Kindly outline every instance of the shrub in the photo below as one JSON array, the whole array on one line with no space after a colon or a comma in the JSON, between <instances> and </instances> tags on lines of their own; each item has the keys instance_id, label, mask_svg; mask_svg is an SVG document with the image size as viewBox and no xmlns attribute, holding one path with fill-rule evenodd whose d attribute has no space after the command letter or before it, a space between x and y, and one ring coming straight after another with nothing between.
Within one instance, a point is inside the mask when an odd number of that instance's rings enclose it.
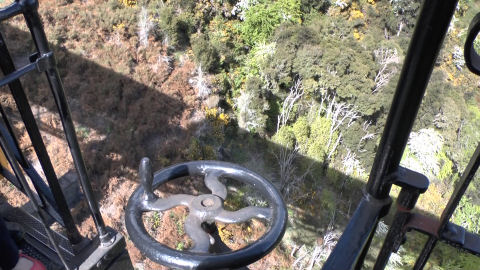
<instances>
[{"instance_id":1,"label":"shrub","mask_svg":"<svg viewBox=\"0 0 480 270\"><path fill-rule=\"evenodd\" d=\"M186 156L188 160L211 160L216 158L215 150L212 146L204 144L198 139L196 138L192 138L190 142L189 146L186 150Z\"/></svg>"},{"instance_id":2,"label":"shrub","mask_svg":"<svg viewBox=\"0 0 480 270\"><path fill-rule=\"evenodd\" d=\"M480 215L479 217L480 210L480 206L474 204L470 198L464 196L460 202L459 205L454 213L453 218L454 223L464 227L471 232L476 233L480 233Z\"/></svg>"},{"instance_id":3,"label":"shrub","mask_svg":"<svg viewBox=\"0 0 480 270\"><path fill-rule=\"evenodd\" d=\"M245 14L245 19L241 26L241 32L246 43L251 46L257 43L266 41L274 31L277 26L286 21L295 22L300 22L301 20L300 0L290 0L268 1L263 0L249 8Z\"/></svg>"},{"instance_id":4,"label":"shrub","mask_svg":"<svg viewBox=\"0 0 480 270\"><path fill-rule=\"evenodd\" d=\"M214 72L218 70L220 59L217 49L210 43L207 39L205 35L200 35L192 41L192 47L195 57L197 64L201 65L202 69L210 72Z\"/></svg>"},{"instance_id":5,"label":"shrub","mask_svg":"<svg viewBox=\"0 0 480 270\"><path fill-rule=\"evenodd\" d=\"M205 114L206 122L208 125L208 135L205 136L205 141L207 141L214 145L220 145L224 143L225 139L225 134L227 126L230 124L230 117L226 114L220 110L215 107L213 108L205 108Z\"/></svg>"},{"instance_id":6,"label":"shrub","mask_svg":"<svg viewBox=\"0 0 480 270\"><path fill-rule=\"evenodd\" d=\"M177 14L172 7L163 7L158 14L159 18L159 25L160 29L165 36L168 41L168 44L172 46L184 47L190 45L190 35L193 31L193 23L191 17L188 13Z\"/></svg>"},{"instance_id":7,"label":"shrub","mask_svg":"<svg viewBox=\"0 0 480 270\"><path fill-rule=\"evenodd\" d=\"M262 79L256 76L250 76L245 83L245 88L237 98L235 98L235 106L237 109L239 126L248 130L258 132L264 134L266 129L268 120L268 113L271 108L269 103L270 93L264 89L264 83Z\"/></svg>"},{"instance_id":8,"label":"shrub","mask_svg":"<svg viewBox=\"0 0 480 270\"><path fill-rule=\"evenodd\" d=\"M332 147L332 144L337 140L338 135L334 134L331 138L330 135L330 131L332 123L329 119L319 116L313 121L311 127L310 142L307 151L308 156L320 162L324 162Z\"/></svg>"},{"instance_id":9,"label":"shrub","mask_svg":"<svg viewBox=\"0 0 480 270\"><path fill-rule=\"evenodd\" d=\"M298 143L299 143L301 151L305 151L308 145L307 144L309 139L310 133L310 127L307 118L303 116L297 119L297 120L293 125L292 130Z\"/></svg>"},{"instance_id":10,"label":"shrub","mask_svg":"<svg viewBox=\"0 0 480 270\"><path fill-rule=\"evenodd\" d=\"M116 30L122 30L126 38L136 35L137 29L138 11L138 7L134 6L131 7L127 6L123 6L118 0L111 0L105 5L100 5L99 8L100 15L98 24L103 31L110 33ZM86 21L90 24L92 23L88 21L89 17Z\"/></svg>"},{"instance_id":11,"label":"shrub","mask_svg":"<svg viewBox=\"0 0 480 270\"><path fill-rule=\"evenodd\" d=\"M295 147L295 135L290 126L282 126L272 138L274 142L279 144L285 147L292 149Z\"/></svg>"},{"instance_id":12,"label":"shrub","mask_svg":"<svg viewBox=\"0 0 480 270\"><path fill-rule=\"evenodd\" d=\"M216 16L209 22L208 27L205 31L208 32L208 36L211 44L218 50L221 60L221 65L226 69L228 69L235 64L239 62L237 61L242 58L246 51L245 45L242 39L236 26L239 22L235 20L228 20L221 16Z\"/></svg>"}]
</instances>

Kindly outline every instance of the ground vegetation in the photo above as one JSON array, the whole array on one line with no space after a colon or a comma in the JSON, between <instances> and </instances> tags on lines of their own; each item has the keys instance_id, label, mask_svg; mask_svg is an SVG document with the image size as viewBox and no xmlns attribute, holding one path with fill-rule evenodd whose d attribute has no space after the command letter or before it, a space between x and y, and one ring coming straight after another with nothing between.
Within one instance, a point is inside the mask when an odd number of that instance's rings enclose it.
<instances>
[{"instance_id":1,"label":"ground vegetation","mask_svg":"<svg viewBox=\"0 0 480 270\"><path fill-rule=\"evenodd\" d=\"M286 237L272 255L253 265L251 269L320 269L354 210L374 158L421 2L402 0L381 1L371 0L270 0L210 1L176 0L160 1L138 0L77 1L47 0L40 5L48 37L57 56L60 73L64 79L90 173L96 179L95 186L109 225L125 233L121 211L135 185L136 167L141 157L150 156L158 169L182 160L217 159L239 163L260 173L276 184L288 204L290 219ZM480 7L474 0L461 0L438 59L401 164L427 175L432 183L426 195L420 197L418 209L430 215L439 215L480 139L480 98L478 91L479 80L466 69L461 50L469 21ZM186 214L182 207L166 213L144 217L151 234L177 249L187 249L191 244L180 225ZM480 182L475 180L452 220L478 233L479 195ZM477 258L460 252L458 256L444 255L454 251L452 247L440 246L425 269L468 269L479 262ZM264 227L254 222L237 226L220 225L222 239L236 247L247 244L260 235ZM423 239L416 234L390 261L388 269L410 269ZM33 87L40 79L34 78L26 81L32 100L43 114L38 118L49 127L59 125L57 118L48 113L54 104L42 97L47 94ZM250 189L233 185L228 206L248 205L256 200L249 197ZM19 18L1 27L9 37L20 42L26 35ZM144 259L129 240L128 248L138 269L156 269L156 265ZM378 228L374 252L367 257L367 267L374 257L390 221L387 217ZM161 194L177 191L196 193L203 188L191 183L191 179L182 187L169 185ZM14 110L12 99L3 90L2 99ZM93 222L82 220L85 232L91 230ZM60 156L60 143L52 148L53 156ZM65 171L72 166L67 157L62 166ZM16 124L20 134L24 133L21 123ZM26 138L21 146L30 147Z\"/></svg>"}]
</instances>

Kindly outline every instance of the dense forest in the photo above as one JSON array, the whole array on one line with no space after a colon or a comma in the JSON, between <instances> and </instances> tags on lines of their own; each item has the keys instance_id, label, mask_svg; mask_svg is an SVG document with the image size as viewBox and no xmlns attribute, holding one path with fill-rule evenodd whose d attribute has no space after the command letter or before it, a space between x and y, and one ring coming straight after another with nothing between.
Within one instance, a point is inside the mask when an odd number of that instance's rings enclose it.
<instances>
[{"instance_id":1,"label":"dense forest","mask_svg":"<svg viewBox=\"0 0 480 270\"><path fill-rule=\"evenodd\" d=\"M189 87L194 90L176 93L183 102L191 104L189 114L178 112L179 123L186 118L196 119L195 129L186 135L177 130L170 135L170 146L151 151L125 147L129 160L115 164L127 167L145 155L153 155L158 168L181 160L218 159L239 163L260 173L276 184L288 205L290 220L285 238L275 252L275 259L266 260L259 269L320 269L355 208L371 167L421 4L419 0L183 0L152 1L146 0L54 0L41 2L41 13L49 39L57 56L60 70L67 86L74 88L70 96L88 104L102 101L105 115L128 108L129 98L137 100L141 94L126 89L122 80L89 73L93 69L88 65L72 64L75 54L148 88L157 89L168 80L173 80L166 87ZM439 215L480 139L480 79L468 71L463 60L463 44L469 22L480 9L480 3L470 0L460 0L443 47L438 59L402 160L402 165L426 175L431 183L427 193L419 198L418 210L434 216ZM480 233L480 181L474 181L452 220L476 233ZM480 262L477 258L445 246L439 246L425 269L474 269ZM112 130L131 133L130 140L141 145L157 131L148 128L163 125L159 119L144 121L139 117L115 124L123 118L114 119L105 132L106 136L118 136ZM425 238L412 232L407 243L390 259L389 269L410 269ZM166 107L150 107L141 111L159 115L182 108L170 105ZM376 250L388 227L388 216L377 229ZM94 127L77 126L79 136L88 142ZM78 93L89 88L95 89L97 97L84 98ZM88 161L93 173L101 174L98 160ZM87 76L94 86L82 86L78 76ZM370 254L365 269L370 268L375 254ZM111 149L96 150L107 158ZM174 247L183 250L185 242L177 242ZM238 190L240 200L249 190ZM11 26L26 30L15 20ZM95 78L102 81L102 85L94 83Z\"/></svg>"}]
</instances>

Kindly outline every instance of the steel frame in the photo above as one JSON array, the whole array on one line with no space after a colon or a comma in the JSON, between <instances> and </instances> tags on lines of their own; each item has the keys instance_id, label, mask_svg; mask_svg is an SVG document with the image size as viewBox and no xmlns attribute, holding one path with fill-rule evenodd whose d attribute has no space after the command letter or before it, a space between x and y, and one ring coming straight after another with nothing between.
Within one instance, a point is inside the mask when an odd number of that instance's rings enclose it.
<instances>
[{"instance_id":1,"label":"steel frame","mask_svg":"<svg viewBox=\"0 0 480 270\"><path fill-rule=\"evenodd\" d=\"M380 218L384 217L389 211L391 199L389 195L392 185L400 186L401 190L396 202L397 208L394 218L377 258L373 269L380 270L385 268L392 252L396 252L406 240L406 231L413 230L429 235L428 239L414 266L414 270L419 270L423 268L437 242L442 241L476 255L480 255L480 236L469 232L460 226L448 222L480 165L480 143L478 146L440 218L437 219L411 212L419 196L427 190L429 182L425 176L401 167L399 164L436 60L457 4L457 0L425 0L421 10L402 70L380 144L377 151L363 197L339 241L324 265L322 269L326 270L341 269L361 269ZM465 46L466 64L472 72L480 75L480 57L473 48L473 43L480 29L480 13L472 21Z\"/></svg>"},{"instance_id":2,"label":"steel frame","mask_svg":"<svg viewBox=\"0 0 480 270\"><path fill-rule=\"evenodd\" d=\"M3 123L0 127L0 145L8 160L14 175L2 167L2 173L30 198L33 207L50 243L49 247L57 253L65 268L78 267L83 269L111 267L111 261L104 258L125 258L125 244L122 237L106 228L93 193L86 171L61 81L57 70L53 53L50 49L37 10L38 0L17 0L10 5L0 10L0 22L18 15L24 15L37 51L30 57L30 63L19 69L15 69L2 36L0 34L0 67L5 75L0 81L0 86L8 85L14 98L47 180L48 187L21 152L6 113L0 106ZM473 156L440 219L434 219L411 212L419 196L427 190L429 182L425 176L399 166L401 158L436 60L457 4L458 0L425 0L406 57L381 140L362 199L333 252L322 269L361 269L379 220L389 212L392 201L389 194L393 184L401 187L394 219L373 269L384 269L392 252L396 252L405 239L407 230L415 230L430 236L413 269L423 269L434 246L440 240L475 254L480 255L480 237L448 221L480 165L480 144ZM77 230L52 165L19 78L34 71L43 72L47 76L79 177L79 181L85 196L99 236L93 243L85 244L85 240ZM475 73L480 74L480 57L473 49L473 41L480 28L480 16L475 16L465 48L466 64ZM79 247L89 252L82 266L62 257L65 251L59 250L61 241L69 243L73 255L78 254ZM68 229L66 238L58 235L49 229L46 221L50 216ZM29 176L37 193L33 193L28 185L24 173Z\"/></svg>"},{"instance_id":3,"label":"steel frame","mask_svg":"<svg viewBox=\"0 0 480 270\"><path fill-rule=\"evenodd\" d=\"M25 157L21 150L9 119L7 115L0 105L0 111L3 121L0 125L0 146L8 161L10 169L1 167L1 172L4 176L29 197L29 211L17 209L2 209L2 215L10 221L21 223L26 233L26 240L35 248L51 260L56 261L59 268L72 269L105 269L122 264L121 269L133 269L125 248L125 241L122 235L106 227L102 217L90 183L84 161L80 149L71 115L65 95L63 86L56 65L54 55L49 46L38 11L38 0L16 0L7 7L0 9L0 22L16 16L23 16L37 50L29 58L30 63L20 68L16 69L3 37L0 32L0 69L4 75L0 80L0 87L8 85L34 149L48 185ZM95 239L89 240L80 234L75 224L68 204L58 178L55 172L27 98L19 78L33 72L44 73L48 80L51 91L77 173L79 182L81 187L98 234ZM50 225L54 220L64 227L65 236L50 229ZM26 175L32 182L35 192L29 186Z\"/></svg>"}]
</instances>

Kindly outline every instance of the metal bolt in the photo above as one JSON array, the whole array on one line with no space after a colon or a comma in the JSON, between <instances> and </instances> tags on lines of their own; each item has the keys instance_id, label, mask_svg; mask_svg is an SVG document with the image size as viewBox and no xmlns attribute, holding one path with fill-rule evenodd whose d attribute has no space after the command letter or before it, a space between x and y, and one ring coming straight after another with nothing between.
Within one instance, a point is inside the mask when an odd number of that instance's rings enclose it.
<instances>
[{"instance_id":1,"label":"metal bolt","mask_svg":"<svg viewBox=\"0 0 480 270\"><path fill-rule=\"evenodd\" d=\"M205 198L207 199L202 200L202 205L205 207L211 207L215 204L214 200L210 198Z\"/></svg>"}]
</instances>

